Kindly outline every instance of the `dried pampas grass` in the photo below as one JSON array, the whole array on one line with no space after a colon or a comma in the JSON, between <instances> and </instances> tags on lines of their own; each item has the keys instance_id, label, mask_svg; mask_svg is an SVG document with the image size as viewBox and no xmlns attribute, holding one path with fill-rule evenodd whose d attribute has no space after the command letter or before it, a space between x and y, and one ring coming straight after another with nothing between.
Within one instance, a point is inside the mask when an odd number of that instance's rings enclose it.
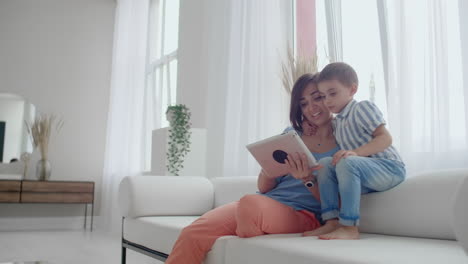
<instances>
[{"instance_id":1,"label":"dried pampas grass","mask_svg":"<svg viewBox=\"0 0 468 264\"><path fill-rule=\"evenodd\" d=\"M57 119L55 115L47 114L38 114L33 122L30 125L27 121L26 124L27 130L32 140L34 147L38 147L41 155L41 159L46 160L48 159L48 151L50 138L53 128L55 128L56 132L59 132L63 125L63 120Z\"/></svg>"},{"instance_id":2,"label":"dried pampas grass","mask_svg":"<svg viewBox=\"0 0 468 264\"><path fill-rule=\"evenodd\" d=\"M292 49L288 46L287 60L282 62L282 72L281 77L283 86L288 93L291 93L294 84L297 80L300 77L304 74L309 73L317 73L317 58L316 54L309 56L302 56L300 55L294 56Z\"/></svg>"}]
</instances>

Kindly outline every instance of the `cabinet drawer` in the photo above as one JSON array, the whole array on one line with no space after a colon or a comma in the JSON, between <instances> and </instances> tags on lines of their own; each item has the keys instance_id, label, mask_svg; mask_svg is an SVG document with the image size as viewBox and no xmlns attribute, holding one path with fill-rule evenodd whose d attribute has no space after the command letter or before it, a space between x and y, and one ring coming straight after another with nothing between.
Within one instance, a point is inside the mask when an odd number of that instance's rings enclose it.
<instances>
[{"instance_id":1,"label":"cabinet drawer","mask_svg":"<svg viewBox=\"0 0 468 264\"><path fill-rule=\"evenodd\" d=\"M23 181L23 185L22 190L24 192L42 192L46 193L51 192L58 193L56 192L63 193L94 193L94 182L59 182L47 181L43 182L37 181Z\"/></svg>"},{"instance_id":2,"label":"cabinet drawer","mask_svg":"<svg viewBox=\"0 0 468 264\"><path fill-rule=\"evenodd\" d=\"M22 192L21 197L21 202L24 203L93 203L93 193L48 193L26 192Z\"/></svg>"},{"instance_id":3,"label":"cabinet drawer","mask_svg":"<svg viewBox=\"0 0 468 264\"><path fill-rule=\"evenodd\" d=\"M21 188L21 181L13 181L3 180L1 181L0 182L0 192L19 192Z\"/></svg>"},{"instance_id":4,"label":"cabinet drawer","mask_svg":"<svg viewBox=\"0 0 468 264\"><path fill-rule=\"evenodd\" d=\"M0 192L0 202L3 203L19 203L20 199L20 193L18 192Z\"/></svg>"}]
</instances>

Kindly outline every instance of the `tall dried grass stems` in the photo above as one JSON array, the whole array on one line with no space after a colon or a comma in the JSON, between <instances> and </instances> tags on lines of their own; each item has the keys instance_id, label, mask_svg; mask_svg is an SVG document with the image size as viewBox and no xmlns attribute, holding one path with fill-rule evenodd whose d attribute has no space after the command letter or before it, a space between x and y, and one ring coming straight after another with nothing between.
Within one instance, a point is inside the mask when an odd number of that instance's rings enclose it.
<instances>
[{"instance_id":1,"label":"tall dried grass stems","mask_svg":"<svg viewBox=\"0 0 468 264\"><path fill-rule=\"evenodd\" d=\"M294 56L292 49L288 47L287 57L286 61L282 61L282 72L281 77L283 86L288 93L291 93L294 84L298 78L304 74L309 73L316 73L318 69L317 68L317 58L316 53L311 56L302 56L300 55Z\"/></svg>"},{"instance_id":2,"label":"tall dried grass stems","mask_svg":"<svg viewBox=\"0 0 468 264\"><path fill-rule=\"evenodd\" d=\"M46 160L48 159L48 154L49 144L51 133L54 127L56 132L60 131L64 123L62 119L57 119L56 115L48 114L38 114L35 119L32 123L25 122L26 124L27 130L31 138L35 148L38 147L41 155L41 159Z\"/></svg>"}]
</instances>

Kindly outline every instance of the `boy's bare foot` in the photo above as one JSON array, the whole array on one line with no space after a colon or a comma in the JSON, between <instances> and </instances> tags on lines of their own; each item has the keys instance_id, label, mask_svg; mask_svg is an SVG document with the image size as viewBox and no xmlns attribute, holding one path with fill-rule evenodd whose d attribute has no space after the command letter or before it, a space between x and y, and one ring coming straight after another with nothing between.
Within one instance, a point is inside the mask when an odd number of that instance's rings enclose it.
<instances>
[{"instance_id":1,"label":"boy's bare foot","mask_svg":"<svg viewBox=\"0 0 468 264\"><path fill-rule=\"evenodd\" d=\"M316 229L309 231L303 233L303 236L318 236L329 233L335 230L341 226L338 221L339 220L333 219L332 220L328 220L324 225Z\"/></svg>"},{"instance_id":2,"label":"boy's bare foot","mask_svg":"<svg viewBox=\"0 0 468 264\"><path fill-rule=\"evenodd\" d=\"M356 226L342 226L329 233L322 235L319 236L319 239L329 240L332 239L341 239L345 240L350 239L359 239L359 234L358 227Z\"/></svg>"}]
</instances>

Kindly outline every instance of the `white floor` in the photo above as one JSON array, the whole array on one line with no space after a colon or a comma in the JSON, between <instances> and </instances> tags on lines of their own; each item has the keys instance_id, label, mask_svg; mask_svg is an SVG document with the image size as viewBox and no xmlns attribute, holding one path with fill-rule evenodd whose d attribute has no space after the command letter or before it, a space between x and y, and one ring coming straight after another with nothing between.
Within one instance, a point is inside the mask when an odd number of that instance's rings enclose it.
<instances>
[{"instance_id":1,"label":"white floor","mask_svg":"<svg viewBox=\"0 0 468 264\"><path fill-rule=\"evenodd\" d=\"M0 263L9 262L31 261L39 260L46 261L51 264L102 264L121 263L121 250L120 237L101 232L95 230L94 232L84 231L24 231L0 232ZM163 262L157 260L135 252L131 250L127 250L127 264L159 264Z\"/></svg>"}]
</instances>

